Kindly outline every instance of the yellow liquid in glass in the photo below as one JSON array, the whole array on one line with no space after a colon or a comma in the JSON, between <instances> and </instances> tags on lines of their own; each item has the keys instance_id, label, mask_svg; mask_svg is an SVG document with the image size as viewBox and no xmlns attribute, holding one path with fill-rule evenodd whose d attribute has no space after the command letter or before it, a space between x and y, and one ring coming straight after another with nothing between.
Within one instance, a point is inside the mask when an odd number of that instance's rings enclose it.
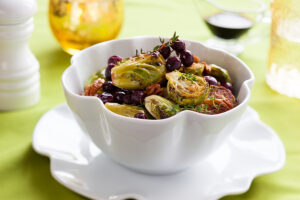
<instances>
[{"instance_id":1,"label":"yellow liquid in glass","mask_svg":"<svg viewBox=\"0 0 300 200\"><path fill-rule=\"evenodd\" d=\"M292 97L300 98L300 0L274 0L271 6L272 8L272 17L271 40L270 44L268 70L266 80L269 86L273 89L282 94Z\"/></svg>"},{"instance_id":2,"label":"yellow liquid in glass","mask_svg":"<svg viewBox=\"0 0 300 200\"><path fill-rule=\"evenodd\" d=\"M49 21L54 35L64 50L70 54L74 54L80 50L88 47L97 43L113 39L117 36L121 28L123 21L123 0L50 0L49 7Z\"/></svg>"}]
</instances>

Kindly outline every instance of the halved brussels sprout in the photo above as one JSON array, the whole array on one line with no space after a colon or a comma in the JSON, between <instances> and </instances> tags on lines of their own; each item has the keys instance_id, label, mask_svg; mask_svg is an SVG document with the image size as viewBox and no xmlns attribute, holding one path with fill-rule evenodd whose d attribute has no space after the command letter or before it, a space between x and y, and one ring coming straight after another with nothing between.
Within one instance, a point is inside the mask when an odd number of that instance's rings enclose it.
<instances>
[{"instance_id":1,"label":"halved brussels sprout","mask_svg":"<svg viewBox=\"0 0 300 200\"><path fill-rule=\"evenodd\" d=\"M105 106L106 108L115 113L124 116L134 118L134 116L138 113L145 113L147 117L148 114L143 107L139 106L128 105L126 104L110 103L106 103ZM147 118L149 118L148 116Z\"/></svg>"},{"instance_id":2,"label":"halved brussels sprout","mask_svg":"<svg viewBox=\"0 0 300 200\"><path fill-rule=\"evenodd\" d=\"M209 90L209 85L205 80L203 77L198 76L191 74L182 73L178 71L174 71L166 74L166 78L168 79L167 91L168 97L176 103L180 105L196 105L200 103L208 96Z\"/></svg>"},{"instance_id":3,"label":"halved brussels sprout","mask_svg":"<svg viewBox=\"0 0 300 200\"><path fill-rule=\"evenodd\" d=\"M183 72L186 73L188 73L193 74L198 76L202 76L205 66L205 64L203 63L193 63L192 65L188 67L184 67L184 68Z\"/></svg>"},{"instance_id":4,"label":"halved brussels sprout","mask_svg":"<svg viewBox=\"0 0 300 200\"><path fill-rule=\"evenodd\" d=\"M145 98L145 106L148 112L156 119L162 119L170 117L174 115L180 111L180 107L167 99L157 95L150 95Z\"/></svg>"},{"instance_id":5,"label":"halved brussels sprout","mask_svg":"<svg viewBox=\"0 0 300 200\"><path fill-rule=\"evenodd\" d=\"M111 75L113 84L119 88L130 89L143 89L147 86L153 83L160 83L164 78L166 72L165 61L161 54L148 53L146 54L140 54L134 57L130 57L116 64L116 66L112 68Z\"/></svg>"},{"instance_id":6,"label":"halved brussels sprout","mask_svg":"<svg viewBox=\"0 0 300 200\"><path fill-rule=\"evenodd\" d=\"M227 70L221 67L214 64L210 64L208 67L208 69L206 71L207 75L213 76L214 77L219 81L223 83L227 82L232 83L232 81L229 74Z\"/></svg>"},{"instance_id":7,"label":"halved brussels sprout","mask_svg":"<svg viewBox=\"0 0 300 200\"><path fill-rule=\"evenodd\" d=\"M96 80L100 78L105 79L105 69L107 68L103 68L99 70L91 75L88 79L85 84L85 88L89 85L91 84Z\"/></svg>"}]
</instances>

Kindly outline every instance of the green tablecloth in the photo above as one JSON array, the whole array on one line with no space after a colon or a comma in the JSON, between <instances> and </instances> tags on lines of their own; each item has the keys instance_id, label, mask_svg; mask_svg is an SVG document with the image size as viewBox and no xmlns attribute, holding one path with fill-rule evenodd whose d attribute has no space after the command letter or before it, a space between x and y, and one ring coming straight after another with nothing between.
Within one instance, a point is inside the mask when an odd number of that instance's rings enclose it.
<instances>
[{"instance_id":1,"label":"green tablecloth","mask_svg":"<svg viewBox=\"0 0 300 200\"><path fill-rule=\"evenodd\" d=\"M47 16L48 2L44 0L38 0L38 11L35 17L35 29L30 44L32 50L40 62L41 84L41 101L35 106L27 109L10 112L0 112L0 199L26 199L30 200L53 199L82 199L82 197L63 187L51 177L48 158L36 154L31 147L32 133L35 126L41 116L51 108L65 101L60 82L61 73L69 66L70 56L63 52L53 37L49 28ZM245 61L254 72L256 79L252 92L250 104L260 115L262 120L276 131L285 145L287 156L286 165L281 171L256 178L248 192L241 195L227 197L224 199L242 199L263 200L267 199L278 200L289 200L300 199L300 116L300 101L277 94L268 88L264 78L267 66L268 38L263 41L247 48L239 57ZM198 15L192 0L150 0L125 0L125 22L119 37L127 37L139 35L152 35L171 36L175 29L181 37L196 40L203 41L209 37L209 33Z\"/></svg>"}]
</instances>

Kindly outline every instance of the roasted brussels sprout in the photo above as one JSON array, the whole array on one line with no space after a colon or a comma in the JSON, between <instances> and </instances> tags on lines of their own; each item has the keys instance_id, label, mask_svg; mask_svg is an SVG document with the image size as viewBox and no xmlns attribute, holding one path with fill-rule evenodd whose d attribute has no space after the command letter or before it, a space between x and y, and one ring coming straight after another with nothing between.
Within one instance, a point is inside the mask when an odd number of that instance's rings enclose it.
<instances>
[{"instance_id":1,"label":"roasted brussels sprout","mask_svg":"<svg viewBox=\"0 0 300 200\"><path fill-rule=\"evenodd\" d=\"M105 69L107 68L102 68L104 69L101 69L90 76L88 80L87 80L85 84L85 88L91 84L95 81L100 78L103 79L105 79Z\"/></svg>"},{"instance_id":2,"label":"roasted brussels sprout","mask_svg":"<svg viewBox=\"0 0 300 200\"><path fill-rule=\"evenodd\" d=\"M232 83L232 81L227 70L221 67L214 64L210 64L206 69L206 74L214 77L219 81L223 83L226 82Z\"/></svg>"},{"instance_id":3,"label":"roasted brussels sprout","mask_svg":"<svg viewBox=\"0 0 300 200\"><path fill-rule=\"evenodd\" d=\"M125 104L111 103L106 103L105 106L106 108L115 113L124 116L134 118L135 115L139 113L143 113L147 116L148 114L143 107L139 106L134 106Z\"/></svg>"},{"instance_id":4,"label":"roasted brussels sprout","mask_svg":"<svg viewBox=\"0 0 300 200\"><path fill-rule=\"evenodd\" d=\"M111 73L112 81L114 85L120 88L129 89L144 89L149 85L153 83L160 83L164 78L166 72L165 61L161 54L147 53L145 54L140 54L134 57L130 57L116 64L112 69Z\"/></svg>"},{"instance_id":5,"label":"roasted brussels sprout","mask_svg":"<svg viewBox=\"0 0 300 200\"><path fill-rule=\"evenodd\" d=\"M167 99L157 95L151 95L145 98L145 106L148 112L156 119L162 119L170 117L174 115L180 111L179 106L175 104Z\"/></svg>"},{"instance_id":6,"label":"roasted brussels sprout","mask_svg":"<svg viewBox=\"0 0 300 200\"><path fill-rule=\"evenodd\" d=\"M176 103L180 105L196 105L200 103L208 96L209 90L209 85L205 80L203 77L198 76L191 74L182 73L178 71L173 71L175 72L167 73L166 76L167 80L168 78L167 93L168 97Z\"/></svg>"},{"instance_id":7,"label":"roasted brussels sprout","mask_svg":"<svg viewBox=\"0 0 300 200\"><path fill-rule=\"evenodd\" d=\"M188 67L184 67L184 73L188 73L193 74L198 76L202 76L205 66L205 64L203 63L193 63L192 65Z\"/></svg>"},{"instance_id":8,"label":"roasted brussels sprout","mask_svg":"<svg viewBox=\"0 0 300 200\"><path fill-rule=\"evenodd\" d=\"M136 55L125 59L118 55L114 55L109 58L107 67L96 72L86 81L84 92L80 95L89 96L93 96L100 99L107 109L119 115L133 118L144 119L162 119L170 117L182 111L186 110L198 112L212 115L228 111L238 105L237 101L233 95L234 89L231 78L227 70L215 64L208 64L187 49L184 42L174 33L173 37L167 41L160 39L161 44L154 47L153 50L146 53L136 51Z\"/></svg>"}]
</instances>

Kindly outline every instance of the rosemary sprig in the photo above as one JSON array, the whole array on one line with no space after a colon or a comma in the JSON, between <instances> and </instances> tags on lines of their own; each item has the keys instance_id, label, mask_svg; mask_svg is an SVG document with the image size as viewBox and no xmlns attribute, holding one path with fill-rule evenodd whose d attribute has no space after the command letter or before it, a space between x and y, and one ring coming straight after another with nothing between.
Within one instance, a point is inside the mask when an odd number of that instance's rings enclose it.
<instances>
[{"instance_id":1,"label":"rosemary sprig","mask_svg":"<svg viewBox=\"0 0 300 200\"><path fill-rule=\"evenodd\" d=\"M153 50L153 51L157 51L160 47L162 45L158 45L154 47Z\"/></svg>"},{"instance_id":2,"label":"rosemary sprig","mask_svg":"<svg viewBox=\"0 0 300 200\"><path fill-rule=\"evenodd\" d=\"M177 36L175 31L173 35L166 43L165 40L163 38L159 37L159 39L161 43L161 45L156 45L153 49L152 51L143 52L143 49L140 49L140 52L137 48L136 51L136 57L138 54L147 53L152 53L156 51L158 51L163 48L167 46L170 47L172 43L177 41L179 37L178 34Z\"/></svg>"},{"instance_id":3,"label":"rosemary sprig","mask_svg":"<svg viewBox=\"0 0 300 200\"><path fill-rule=\"evenodd\" d=\"M141 47L140 52L137 48L136 51L136 56L139 54L143 54L144 53L142 48Z\"/></svg>"},{"instance_id":4,"label":"rosemary sprig","mask_svg":"<svg viewBox=\"0 0 300 200\"><path fill-rule=\"evenodd\" d=\"M173 37L171 39L172 42L174 42L178 40L179 36L175 34L177 33L175 32L174 31Z\"/></svg>"},{"instance_id":5,"label":"rosemary sprig","mask_svg":"<svg viewBox=\"0 0 300 200\"><path fill-rule=\"evenodd\" d=\"M163 40L160 36L159 39L162 44L164 43L164 38Z\"/></svg>"},{"instance_id":6,"label":"rosemary sprig","mask_svg":"<svg viewBox=\"0 0 300 200\"><path fill-rule=\"evenodd\" d=\"M174 33L171 39L170 38L167 42L163 41L165 40L159 37L159 39L161 43L161 45L158 45L153 48L153 51L158 51L164 47L167 46L169 46L167 47L171 46L172 43L177 41L179 37L178 34L177 36L175 31Z\"/></svg>"}]
</instances>

